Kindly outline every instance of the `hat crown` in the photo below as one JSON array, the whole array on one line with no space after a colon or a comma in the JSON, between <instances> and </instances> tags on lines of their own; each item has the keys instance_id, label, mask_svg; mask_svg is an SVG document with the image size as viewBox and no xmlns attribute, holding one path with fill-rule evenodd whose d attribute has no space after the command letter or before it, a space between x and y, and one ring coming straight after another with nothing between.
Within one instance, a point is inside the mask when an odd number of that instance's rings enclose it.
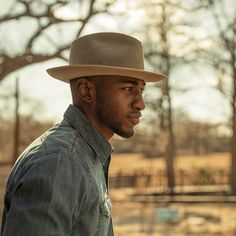
<instances>
[{"instance_id":1,"label":"hat crown","mask_svg":"<svg viewBox=\"0 0 236 236\"><path fill-rule=\"evenodd\" d=\"M144 70L144 65L143 50L141 42L135 38L127 35L116 33L104 32L106 33L97 33L84 36L77 39L72 43L70 48L70 52L69 65L99 65L106 66L121 67L137 69Z\"/></svg>"}]
</instances>

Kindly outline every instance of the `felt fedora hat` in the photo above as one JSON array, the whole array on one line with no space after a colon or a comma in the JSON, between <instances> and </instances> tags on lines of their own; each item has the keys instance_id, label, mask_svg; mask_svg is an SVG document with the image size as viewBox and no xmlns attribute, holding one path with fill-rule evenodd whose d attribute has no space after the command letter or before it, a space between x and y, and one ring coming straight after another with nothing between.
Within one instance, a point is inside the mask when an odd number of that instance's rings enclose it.
<instances>
[{"instance_id":1,"label":"felt fedora hat","mask_svg":"<svg viewBox=\"0 0 236 236\"><path fill-rule=\"evenodd\" d=\"M165 78L165 76L159 73L150 72L144 70L144 61L143 50L141 42L135 38L124 34L111 32L104 32L100 33L96 33L84 36L81 37L72 42L70 49L69 65L61 66L47 69L47 71L51 76L64 82L68 82L72 79L81 77L101 75L114 75L131 77L143 80L147 82L156 82Z\"/></svg>"}]
</instances>

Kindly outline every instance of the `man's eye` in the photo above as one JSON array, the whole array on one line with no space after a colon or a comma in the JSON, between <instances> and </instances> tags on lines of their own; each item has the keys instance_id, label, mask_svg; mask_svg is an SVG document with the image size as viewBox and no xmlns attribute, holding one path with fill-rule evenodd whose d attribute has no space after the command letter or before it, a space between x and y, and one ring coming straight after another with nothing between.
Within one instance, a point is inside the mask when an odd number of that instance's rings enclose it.
<instances>
[{"instance_id":1,"label":"man's eye","mask_svg":"<svg viewBox=\"0 0 236 236\"><path fill-rule=\"evenodd\" d=\"M133 91L133 87L125 87L121 89L124 91L127 92L132 92Z\"/></svg>"},{"instance_id":2,"label":"man's eye","mask_svg":"<svg viewBox=\"0 0 236 236\"><path fill-rule=\"evenodd\" d=\"M133 87L125 87L121 89L123 90L123 91L127 93L131 93L140 92L142 95L144 91L144 88L137 89Z\"/></svg>"}]
</instances>

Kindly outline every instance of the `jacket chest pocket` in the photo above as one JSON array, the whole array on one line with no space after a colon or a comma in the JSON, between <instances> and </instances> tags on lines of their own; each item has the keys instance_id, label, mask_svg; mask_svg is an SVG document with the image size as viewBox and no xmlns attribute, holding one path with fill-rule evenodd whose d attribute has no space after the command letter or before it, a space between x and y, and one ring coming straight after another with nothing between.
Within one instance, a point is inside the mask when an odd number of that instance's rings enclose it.
<instances>
[{"instance_id":1,"label":"jacket chest pocket","mask_svg":"<svg viewBox=\"0 0 236 236\"><path fill-rule=\"evenodd\" d=\"M112 215L111 211L112 205L110 200L108 197L104 199L103 198L99 205L99 221L96 236L102 236L107 235L108 230L110 222L111 222L111 215Z\"/></svg>"},{"instance_id":2,"label":"jacket chest pocket","mask_svg":"<svg viewBox=\"0 0 236 236\"><path fill-rule=\"evenodd\" d=\"M111 218L111 210L112 206L111 202L109 198L107 198L103 201L102 201L99 207L100 207L100 211L102 215L107 217Z\"/></svg>"}]
</instances>

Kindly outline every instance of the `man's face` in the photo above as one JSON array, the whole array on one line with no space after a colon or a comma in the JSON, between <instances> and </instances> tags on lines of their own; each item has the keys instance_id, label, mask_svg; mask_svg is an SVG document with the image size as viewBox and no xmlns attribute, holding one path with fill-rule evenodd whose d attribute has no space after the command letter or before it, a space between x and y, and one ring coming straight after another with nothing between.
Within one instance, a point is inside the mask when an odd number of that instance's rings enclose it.
<instances>
[{"instance_id":1,"label":"man's face","mask_svg":"<svg viewBox=\"0 0 236 236\"><path fill-rule=\"evenodd\" d=\"M127 77L113 76L105 76L105 78L97 78L97 83L95 113L97 123L98 127L107 137L110 136L110 137L115 133L122 137L127 138L133 136L134 132L134 126L138 124L141 116L141 112L145 107L142 94L145 86L145 81Z\"/></svg>"}]
</instances>

